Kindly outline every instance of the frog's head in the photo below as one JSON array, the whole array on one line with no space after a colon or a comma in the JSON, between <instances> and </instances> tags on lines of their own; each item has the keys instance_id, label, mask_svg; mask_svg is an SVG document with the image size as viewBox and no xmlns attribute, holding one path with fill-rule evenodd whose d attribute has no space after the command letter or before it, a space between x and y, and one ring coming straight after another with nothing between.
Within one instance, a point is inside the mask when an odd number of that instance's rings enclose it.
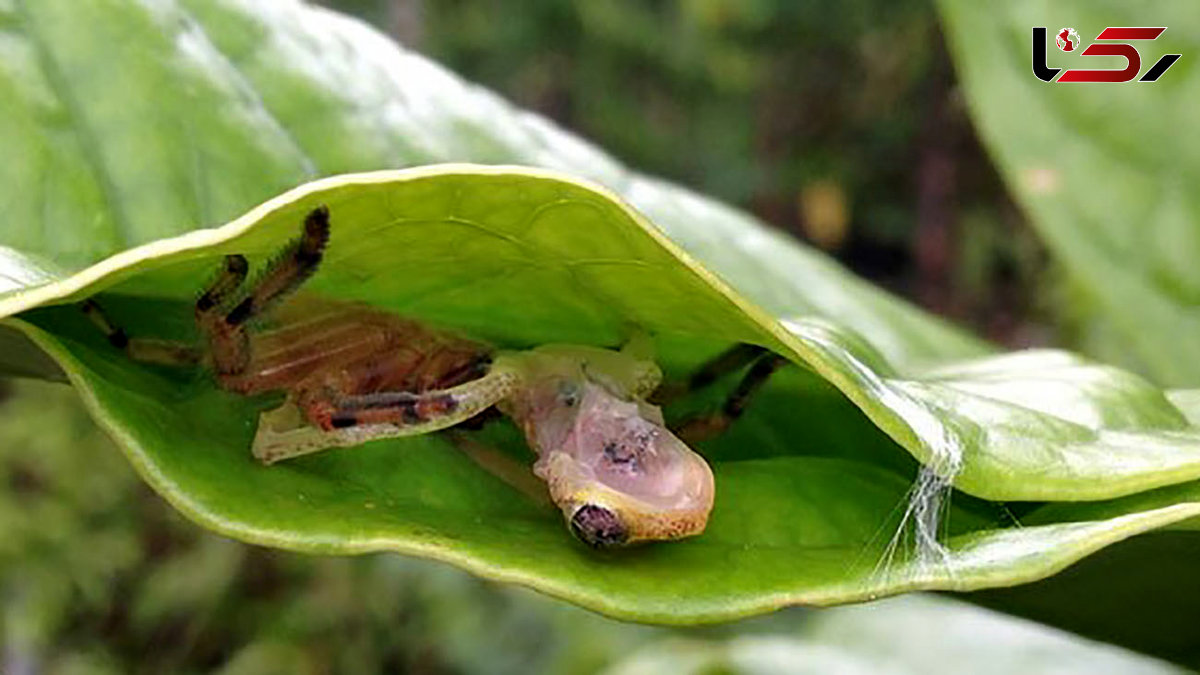
<instances>
[{"instance_id":1,"label":"frog's head","mask_svg":"<svg viewBox=\"0 0 1200 675\"><path fill-rule=\"evenodd\" d=\"M653 361L629 349L619 351L572 345L550 345L504 358L503 366L519 374L522 384L506 403L506 410L522 427L538 458L533 471L547 483L551 497L563 513L573 534L593 547L611 547L642 541L675 539L698 534L704 530L714 500L714 479L707 462L666 428L660 409L643 400L661 381L661 373Z\"/></svg>"},{"instance_id":2,"label":"frog's head","mask_svg":"<svg viewBox=\"0 0 1200 675\"><path fill-rule=\"evenodd\" d=\"M675 539L698 534L704 530L714 500L714 480L709 464L664 426L660 409L643 402L623 400L595 382L579 383L572 414L560 416L562 427L555 444L544 451L535 466L535 472L548 483L552 499L562 511L572 532L585 543L600 548L645 541Z\"/></svg>"}]
</instances>

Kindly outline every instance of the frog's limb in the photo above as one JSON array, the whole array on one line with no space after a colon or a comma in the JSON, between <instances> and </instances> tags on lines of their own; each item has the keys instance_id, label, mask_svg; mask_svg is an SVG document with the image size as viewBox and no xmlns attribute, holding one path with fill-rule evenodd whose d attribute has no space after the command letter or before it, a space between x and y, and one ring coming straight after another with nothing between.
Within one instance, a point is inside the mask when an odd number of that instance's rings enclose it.
<instances>
[{"instance_id":1,"label":"frog's limb","mask_svg":"<svg viewBox=\"0 0 1200 675\"><path fill-rule=\"evenodd\" d=\"M218 375L230 376L242 373L251 361L250 346L245 324L252 318L261 315L293 291L316 271L329 238L330 228L329 209L322 205L309 213L304 222L301 236L282 251L261 275L254 281L241 299L230 308L229 301L246 276L247 267L241 255L226 257L226 269L196 304L196 320L199 328L206 335L212 354L214 367Z\"/></svg>"},{"instance_id":2,"label":"frog's limb","mask_svg":"<svg viewBox=\"0 0 1200 675\"><path fill-rule=\"evenodd\" d=\"M545 484L533 472L530 466L521 462L489 445L482 443L456 428L447 431L446 435L455 445L461 451L478 465L536 503L549 506L553 504Z\"/></svg>"},{"instance_id":3,"label":"frog's limb","mask_svg":"<svg viewBox=\"0 0 1200 675\"><path fill-rule=\"evenodd\" d=\"M519 375L510 369L494 366L487 375L454 387L418 393L392 392L350 396L325 393L302 392L279 407L261 415L252 450L254 456L266 464L335 447L353 446L375 439L423 434L451 427L475 416L510 395L519 384Z\"/></svg>"},{"instance_id":4,"label":"frog's limb","mask_svg":"<svg viewBox=\"0 0 1200 675\"><path fill-rule=\"evenodd\" d=\"M591 346L560 344L548 344L523 352L507 352L502 358L507 360L531 382L591 380L604 386L615 395L625 398L643 399L658 388L662 380L662 372L653 360L637 357L626 351L619 351Z\"/></svg>"},{"instance_id":5,"label":"frog's limb","mask_svg":"<svg viewBox=\"0 0 1200 675\"><path fill-rule=\"evenodd\" d=\"M95 300L89 299L82 303L81 309L93 324L101 331L112 346L123 351L127 357L134 361L172 366L193 366L201 360L200 351L191 346L180 342L150 338L136 337L132 338L121 328L115 325Z\"/></svg>"},{"instance_id":6,"label":"frog's limb","mask_svg":"<svg viewBox=\"0 0 1200 675\"><path fill-rule=\"evenodd\" d=\"M767 353L766 349L757 345L742 343L728 349L704 364L690 376L687 382L688 390L695 390L707 387L724 375L738 371L754 362Z\"/></svg>"},{"instance_id":7,"label":"frog's limb","mask_svg":"<svg viewBox=\"0 0 1200 675\"><path fill-rule=\"evenodd\" d=\"M790 362L783 357L769 352L760 355L737 386L718 410L710 414L686 420L674 429L675 434L688 443L706 440L722 433L737 419L742 415L747 405L755 393L759 391L775 371Z\"/></svg>"},{"instance_id":8,"label":"frog's limb","mask_svg":"<svg viewBox=\"0 0 1200 675\"><path fill-rule=\"evenodd\" d=\"M641 361L653 361L655 358L655 349L653 339L647 332L639 329L635 329L630 332L629 337L622 346L620 352L634 359Z\"/></svg>"}]
</instances>

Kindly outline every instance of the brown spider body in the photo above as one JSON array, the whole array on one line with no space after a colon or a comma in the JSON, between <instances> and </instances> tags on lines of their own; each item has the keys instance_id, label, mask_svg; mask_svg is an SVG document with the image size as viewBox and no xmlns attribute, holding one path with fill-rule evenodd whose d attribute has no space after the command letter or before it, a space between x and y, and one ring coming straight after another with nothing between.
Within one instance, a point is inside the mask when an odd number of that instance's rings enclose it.
<instances>
[{"instance_id":1,"label":"brown spider body","mask_svg":"<svg viewBox=\"0 0 1200 675\"><path fill-rule=\"evenodd\" d=\"M444 412L448 401L414 399L414 405L398 409L364 408L339 412L329 402L340 397L361 397L388 392L409 392L416 394L452 388L485 374L492 350L486 345L430 328L414 320L355 305L324 305L322 315L249 336L250 357L242 373L218 373L217 380L224 389L248 395L285 390L297 403L310 423L325 430L356 425L424 421Z\"/></svg>"}]
</instances>

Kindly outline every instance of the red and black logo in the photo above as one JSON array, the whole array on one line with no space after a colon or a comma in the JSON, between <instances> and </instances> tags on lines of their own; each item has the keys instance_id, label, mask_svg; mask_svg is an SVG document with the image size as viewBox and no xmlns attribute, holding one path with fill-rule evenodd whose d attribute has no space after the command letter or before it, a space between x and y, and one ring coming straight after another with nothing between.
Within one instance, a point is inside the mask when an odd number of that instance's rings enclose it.
<instances>
[{"instance_id":1,"label":"red and black logo","mask_svg":"<svg viewBox=\"0 0 1200 675\"><path fill-rule=\"evenodd\" d=\"M1162 56L1139 79L1138 75L1141 70L1141 56L1138 50L1126 41L1151 41L1157 39L1167 27L1107 27L1095 38L1096 42L1088 46L1079 53L1083 56L1121 56L1127 61L1124 69L1068 69L1059 76L1061 69L1047 67L1047 28L1034 26L1032 40L1032 67L1034 75L1045 82L1072 83L1129 82L1137 78L1139 82L1152 82L1157 80L1180 58L1181 54L1167 54ZM1063 52L1076 52L1080 43L1078 34L1074 28L1063 28L1055 36L1055 44Z\"/></svg>"}]
</instances>

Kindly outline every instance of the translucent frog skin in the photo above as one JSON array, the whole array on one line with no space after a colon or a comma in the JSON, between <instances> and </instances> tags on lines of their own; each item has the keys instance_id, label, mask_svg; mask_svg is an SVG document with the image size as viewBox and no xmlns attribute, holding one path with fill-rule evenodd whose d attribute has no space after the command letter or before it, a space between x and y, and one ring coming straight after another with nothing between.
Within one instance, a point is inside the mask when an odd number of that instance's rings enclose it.
<instances>
[{"instance_id":1,"label":"translucent frog skin","mask_svg":"<svg viewBox=\"0 0 1200 675\"><path fill-rule=\"evenodd\" d=\"M533 472L547 483L553 502L561 509L575 535L592 546L607 547L652 540L675 539L702 533L712 508L715 492L713 475L707 463L666 428L660 409L643 400L660 384L662 374L653 362L628 353L574 345L549 345L526 352L498 356L493 370L512 369L522 381L499 407L523 429L529 445L538 455Z\"/></svg>"}]
</instances>

